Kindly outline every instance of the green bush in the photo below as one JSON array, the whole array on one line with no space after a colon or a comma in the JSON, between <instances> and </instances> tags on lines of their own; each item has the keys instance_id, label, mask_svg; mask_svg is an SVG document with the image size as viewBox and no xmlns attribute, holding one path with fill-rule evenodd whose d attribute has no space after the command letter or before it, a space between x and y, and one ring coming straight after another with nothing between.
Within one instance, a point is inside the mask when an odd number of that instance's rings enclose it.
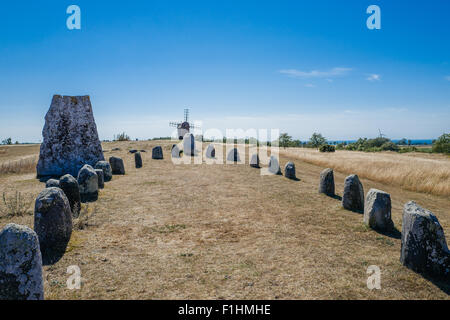
<instances>
[{"instance_id":1,"label":"green bush","mask_svg":"<svg viewBox=\"0 0 450 320\"><path fill-rule=\"evenodd\" d=\"M433 142L432 152L441 153L445 153L450 154L450 133L445 133L438 138L438 139Z\"/></svg>"},{"instance_id":2,"label":"green bush","mask_svg":"<svg viewBox=\"0 0 450 320\"><path fill-rule=\"evenodd\" d=\"M322 152L335 152L335 146L331 145L322 145L319 147L319 151Z\"/></svg>"},{"instance_id":3,"label":"green bush","mask_svg":"<svg viewBox=\"0 0 450 320\"><path fill-rule=\"evenodd\" d=\"M383 143L380 148L381 148L382 151L396 151L396 152L400 150L400 147L396 144L390 141Z\"/></svg>"}]
</instances>

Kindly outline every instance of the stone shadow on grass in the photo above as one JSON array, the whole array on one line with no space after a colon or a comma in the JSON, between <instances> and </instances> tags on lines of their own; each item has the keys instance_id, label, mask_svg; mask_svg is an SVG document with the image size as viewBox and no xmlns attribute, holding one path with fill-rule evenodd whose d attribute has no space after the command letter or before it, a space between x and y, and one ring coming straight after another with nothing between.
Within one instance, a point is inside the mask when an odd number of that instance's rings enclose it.
<instances>
[{"instance_id":1,"label":"stone shadow on grass","mask_svg":"<svg viewBox=\"0 0 450 320\"><path fill-rule=\"evenodd\" d=\"M395 226L390 229L385 231L377 229L373 229L373 230L382 235L395 239L401 239L401 231L399 231Z\"/></svg>"}]
</instances>

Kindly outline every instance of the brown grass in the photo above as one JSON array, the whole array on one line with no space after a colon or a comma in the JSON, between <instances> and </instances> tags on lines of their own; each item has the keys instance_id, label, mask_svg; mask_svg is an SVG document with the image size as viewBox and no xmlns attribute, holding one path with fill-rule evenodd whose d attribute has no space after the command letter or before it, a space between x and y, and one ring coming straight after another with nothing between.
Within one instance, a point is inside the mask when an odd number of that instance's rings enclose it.
<instances>
[{"instance_id":1,"label":"brown grass","mask_svg":"<svg viewBox=\"0 0 450 320\"><path fill-rule=\"evenodd\" d=\"M14 173L12 174L24 173L35 172L38 159L38 157L34 155L30 156L29 156L16 160L11 160L1 163L0 164L0 175L5 174L9 174Z\"/></svg>"},{"instance_id":2,"label":"brown grass","mask_svg":"<svg viewBox=\"0 0 450 320\"><path fill-rule=\"evenodd\" d=\"M385 152L381 153L369 153L353 151L337 151L334 153L321 153L314 149L300 148L287 148L280 151L283 155L288 155L309 163L332 168L337 171L349 174L356 174L360 177L390 185L398 186L407 190L427 193L444 196L450 196L450 157L442 155L427 155L418 153L414 154L401 154Z\"/></svg>"},{"instance_id":3,"label":"brown grass","mask_svg":"<svg viewBox=\"0 0 450 320\"><path fill-rule=\"evenodd\" d=\"M114 177L100 192L95 215L89 217L89 228L74 229L66 254L57 264L44 267L46 299L450 299L442 283L432 282L402 266L399 261L400 239L394 236L380 234L363 226L362 215L342 209L339 200L318 194L318 175L324 167L307 163L289 155L282 154L279 163L283 166L288 160L295 163L299 181L291 181L282 176L261 176L259 171L246 165L174 165L169 158L171 142L119 142L104 144L105 150L119 147L123 150L106 152L105 157L115 155L123 158L127 175ZM450 199L429 194L419 193L362 178L364 189L377 188L390 193L392 198L392 216L397 229L401 230L402 205L413 199L436 214L448 239L450 234ZM0 176L0 193L8 185L36 195L45 187L31 173ZM79 265L82 276L82 290L68 290L65 285L68 275L66 271L69 265ZM378 265L382 271L381 290L367 290L367 269L368 265ZM0 220L0 229L10 221L33 227L33 216L23 216ZM134 169L134 157L127 151L131 149L146 149L148 153L142 153L144 168ZM156 145L163 145L165 160L151 160L151 148ZM340 196L346 174L335 172L336 190Z\"/></svg>"}]
</instances>

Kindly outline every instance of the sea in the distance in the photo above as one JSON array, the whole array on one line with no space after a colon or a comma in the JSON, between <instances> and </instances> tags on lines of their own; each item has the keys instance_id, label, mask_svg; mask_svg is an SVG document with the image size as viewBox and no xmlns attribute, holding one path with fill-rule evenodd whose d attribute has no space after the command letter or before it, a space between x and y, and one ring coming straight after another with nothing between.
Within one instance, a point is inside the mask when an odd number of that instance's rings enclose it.
<instances>
[{"instance_id":1,"label":"sea in the distance","mask_svg":"<svg viewBox=\"0 0 450 320\"><path fill-rule=\"evenodd\" d=\"M407 138L407 144L410 145L432 145L433 141L432 139L412 139L408 140ZM332 144L347 143L347 144L356 142L358 140L329 140L328 143L331 144ZM399 142L402 139L392 139L391 141L395 143ZM410 144L409 142L410 140Z\"/></svg>"}]
</instances>

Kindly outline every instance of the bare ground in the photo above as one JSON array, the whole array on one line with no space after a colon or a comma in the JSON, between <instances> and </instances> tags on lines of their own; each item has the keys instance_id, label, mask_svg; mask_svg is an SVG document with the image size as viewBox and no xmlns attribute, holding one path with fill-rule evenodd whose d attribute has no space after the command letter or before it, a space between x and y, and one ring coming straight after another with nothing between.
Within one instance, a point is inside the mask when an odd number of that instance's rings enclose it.
<instances>
[{"instance_id":1,"label":"bare ground","mask_svg":"<svg viewBox=\"0 0 450 320\"><path fill-rule=\"evenodd\" d=\"M400 249L399 232L386 236L366 228L362 222L362 215L341 209L340 200L317 194L319 172L324 168L283 154L280 160L282 168L288 160L295 163L299 181L291 181L282 176L261 176L259 171L246 165L174 165L170 159L170 142L139 142L108 143L103 146L108 150L118 146L123 150L104 153L106 157L116 155L125 159L126 176L115 176L100 193L99 201L90 205L90 210L94 212L86 229L74 231L66 253L56 265L44 267L46 299L449 299L449 285L428 280L404 267L399 263ZM402 205L410 200L414 200L437 216L448 238L450 233L450 198L403 190L398 187L362 179L365 192L374 187L391 193L393 204L392 214L396 229L401 230ZM44 188L44 184L35 179L35 173L0 175L0 192L18 190L35 196ZM81 269L83 282L81 290L67 290L67 267L71 265L78 265ZM366 271L369 264L381 267L381 290L369 290L366 285L367 277ZM134 157L126 151L131 148L146 149L148 153L142 153L144 164L142 169L134 169ZM0 228L10 222L33 226L33 216L29 216L0 219ZM165 160L151 160L151 148L156 145L164 145ZM341 195L346 174L335 172L337 195ZM30 147L31 155L39 149Z\"/></svg>"}]
</instances>

